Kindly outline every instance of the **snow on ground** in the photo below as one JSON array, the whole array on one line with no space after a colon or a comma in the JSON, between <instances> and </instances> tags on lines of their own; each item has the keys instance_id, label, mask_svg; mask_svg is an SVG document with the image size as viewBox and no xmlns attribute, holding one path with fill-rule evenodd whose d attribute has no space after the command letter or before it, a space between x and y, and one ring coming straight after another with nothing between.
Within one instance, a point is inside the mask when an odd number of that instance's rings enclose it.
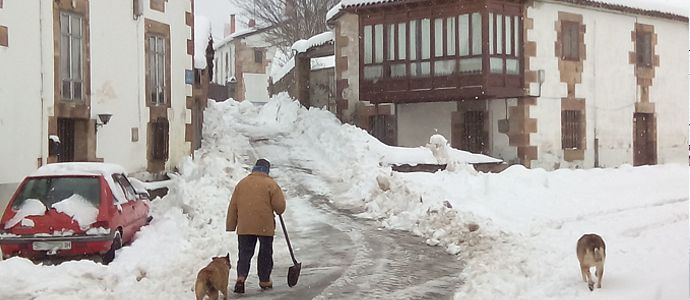
<instances>
[{"instance_id":1,"label":"snow on ground","mask_svg":"<svg viewBox=\"0 0 690 300\"><path fill-rule=\"evenodd\" d=\"M186 160L179 166L180 174L172 177L170 195L151 203L153 222L138 233L133 244L118 251L115 261L107 266L88 261L73 261L54 266L36 265L24 259L13 258L0 262L0 299L189 299L196 272L210 261L210 257L227 253L236 258L235 235L224 232L227 204L234 185L249 171L247 163L257 157L252 145L266 140L279 141L272 151L263 154L270 160L283 163L272 165L277 172L288 168L307 169L317 176L294 177L313 192L328 197L335 206L360 212L359 217L374 218L386 227L406 230L423 238L420 242L441 246L465 262L465 270L459 275L465 283L457 289L456 299L685 299L688 294L688 167L673 165L608 169L547 171L514 166L499 174L480 174L461 162L452 170L433 173L393 173L388 164L394 161L413 161L425 157L439 160L428 147L411 149L386 146L357 127L339 123L331 113L320 109L305 109L281 94L262 107L230 100L220 103L211 102L206 111L202 149L196 152L194 161ZM580 235L590 232L600 233L608 245L603 288L590 292L581 280L574 246ZM276 247L275 257L287 257L286 249ZM440 138L436 137L430 144L438 145Z\"/></svg>"}]
</instances>

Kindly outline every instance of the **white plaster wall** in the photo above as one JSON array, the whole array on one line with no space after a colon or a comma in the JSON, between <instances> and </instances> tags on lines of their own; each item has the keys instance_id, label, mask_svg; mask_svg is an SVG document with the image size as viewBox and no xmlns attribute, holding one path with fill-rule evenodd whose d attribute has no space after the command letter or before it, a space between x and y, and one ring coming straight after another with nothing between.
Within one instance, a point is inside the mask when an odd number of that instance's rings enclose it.
<instances>
[{"instance_id":1,"label":"white plaster wall","mask_svg":"<svg viewBox=\"0 0 690 300\"><path fill-rule=\"evenodd\" d=\"M100 127L97 132L97 156L108 162L120 164L131 172L146 170L146 149L147 125L149 117L144 90L145 78L143 17L133 21L131 7L115 1L97 1L90 3L91 57L91 108L92 118L98 120L98 113L111 113L113 116L107 125ZM136 127L139 137L138 141L132 143L131 130ZM108 14L108 18L99 17Z\"/></svg>"},{"instance_id":2,"label":"white plaster wall","mask_svg":"<svg viewBox=\"0 0 690 300\"><path fill-rule=\"evenodd\" d=\"M214 66L214 83L221 85L225 85L229 77L234 76L234 70L232 50L233 46L229 41L221 45L216 48L214 56L218 64ZM226 54L228 59L226 64ZM223 99L215 99L218 100L225 100Z\"/></svg>"},{"instance_id":3,"label":"white plaster wall","mask_svg":"<svg viewBox=\"0 0 690 300\"><path fill-rule=\"evenodd\" d=\"M457 110L457 102L437 102L432 103L398 104L396 107L396 112L398 125L397 132L398 136L397 138L399 146L408 147L415 147L427 145L431 136L438 133L444 136L451 144L451 113Z\"/></svg>"},{"instance_id":4,"label":"white plaster wall","mask_svg":"<svg viewBox=\"0 0 690 300\"><path fill-rule=\"evenodd\" d=\"M660 65L657 70L650 92L650 101L655 103L658 137L657 141L658 163L680 163L685 164L688 144L688 132L685 125L688 124L688 83L686 75L688 71L688 23L660 20L653 23L658 40L655 50L660 59ZM639 20L644 23L648 20Z\"/></svg>"},{"instance_id":5,"label":"white plaster wall","mask_svg":"<svg viewBox=\"0 0 690 300\"><path fill-rule=\"evenodd\" d=\"M501 159L507 162L517 162L517 148L509 145L509 139L507 134L499 132L498 123L499 120L507 118L506 106L506 102L509 110L517 104L517 99L494 99L492 100L488 100L489 114L488 113L490 127L489 130L489 138L491 151L490 156Z\"/></svg>"},{"instance_id":6,"label":"white plaster wall","mask_svg":"<svg viewBox=\"0 0 690 300\"><path fill-rule=\"evenodd\" d=\"M0 47L0 108L0 136L2 140L0 147L0 186L6 184L17 183L25 176L33 172L38 166L38 158L45 160L47 154L47 144L48 140L46 115L43 109L42 101L47 102L53 99L46 96L42 98L41 63L52 67L54 61L46 59L53 56L43 55L41 49L41 38L40 21L41 13L39 1L5 1L3 7L0 11L0 25L8 27L8 47ZM44 28L52 28L52 14L44 14ZM46 76L44 85L52 88L52 76ZM44 33L52 38L52 30ZM45 47L50 47L53 43L48 43Z\"/></svg>"},{"instance_id":7,"label":"white plaster wall","mask_svg":"<svg viewBox=\"0 0 690 300\"><path fill-rule=\"evenodd\" d=\"M354 14L345 13L337 19L336 24L339 27L340 33L335 40L335 45L336 49L341 49L340 57L347 57L348 70L339 70L336 62L336 80L341 79L347 79L349 86L342 91L342 98L348 100L348 107L346 112L344 112L344 122L350 122L353 114L356 109L357 102L359 102L359 21L358 16ZM342 48L338 43L342 37L347 37L347 46ZM335 59L337 63L338 58Z\"/></svg>"},{"instance_id":8,"label":"white plaster wall","mask_svg":"<svg viewBox=\"0 0 690 300\"><path fill-rule=\"evenodd\" d=\"M531 70L545 69L545 81L536 105L531 108L531 117L538 119L538 131L530 136L533 145L538 145L538 160L533 162L532 166L550 169L561 167L593 167L595 162L594 139L599 138L599 165L603 167L616 166L625 163L632 163L632 119L635 103L639 98L633 64L629 64L629 52L635 49L630 37L636 22L654 25L660 41L656 48L657 54L661 56L662 65L656 68L656 76L652 90L652 100L657 106L659 153L659 162L672 161L684 161L684 143L687 143L687 132L684 127L687 121L687 107L688 91L685 79L688 63L685 53L687 49L687 23L675 22L657 18L645 18L613 12L553 3L535 2L528 10L528 16L534 20L534 29L528 32L529 39L537 42L537 56L530 59ZM582 15L586 30L584 41L586 45L586 58L583 63L582 83L576 85L576 98L586 98L587 133L585 157L584 161L564 162L561 146L560 107L561 98L567 95L566 84L560 82L557 58L554 53L554 43L556 39L555 23L558 18L558 11ZM674 98L679 100L665 100L662 104L655 98ZM658 86L663 80L666 85L665 89ZM670 41L683 41L674 43ZM661 41L666 41L662 46Z\"/></svg>"},{"instance_id":9,"label":"white plaster wall","mask_svg":"<svg viewBox=\"0 0 690 300\"><path fill-rule=\"evenodd\" d=\"M171 38L171 106L168 115L170 125L169 148L169 159L166 164L166 169L171 170L185 157L190 154L190 143L185 141L185 123L191 123L191 113L186 107L186 97L191 95L191 86L185 83L185 70L192 70L191 56L186 54L186 41L191 38L191 28L186 26L184 16L186 11L191 11L191 1L166 1L165 13L153 10L146 3L144 15L133 21L131 5L118 1L97 1L90 3L92 110L92 118L98 119L97 115L104 112L113 113L110 123L98 129L97 143L97 155L106 161L121 164L130 172L145 171L147 163L147 124L149 120L149 110L146 106L145 79L144 20L149 19L169 25ZM139 141L132 142L131 128L138 128ZM104 14L110 17L103 18Z\"/></svg>"},{"instance_id":10,"label":"white plaster wall","mask_svg":"<svg viewBox=\"0 0 690 300\"><path fill-rule=\"evenodd\" d=\"M246 90L245 95L245 99L252 102L256 102L263 103L268 102L269 98L268 89L268 74L250 73L244 73L242 74L245 84Z\"/></svg>"}]
</instances>

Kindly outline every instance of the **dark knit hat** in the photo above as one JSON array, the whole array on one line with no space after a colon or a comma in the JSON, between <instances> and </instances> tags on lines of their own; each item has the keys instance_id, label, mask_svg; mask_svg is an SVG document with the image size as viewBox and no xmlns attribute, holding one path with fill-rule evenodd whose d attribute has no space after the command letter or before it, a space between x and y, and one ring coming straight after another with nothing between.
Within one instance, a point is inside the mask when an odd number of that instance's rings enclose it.
<instances>
[{"instance_id":1,"label":"dark knit hat","mask_svg":"<svg viewBox=\"0 0 690 300\"><path fill-rule=\"evenodd\" d=\"M270 162L268 160L261 158L263 159L258 159L255 164L255 166L264 166L268 168L270 168Z\"/></svg>"}]
</instances>

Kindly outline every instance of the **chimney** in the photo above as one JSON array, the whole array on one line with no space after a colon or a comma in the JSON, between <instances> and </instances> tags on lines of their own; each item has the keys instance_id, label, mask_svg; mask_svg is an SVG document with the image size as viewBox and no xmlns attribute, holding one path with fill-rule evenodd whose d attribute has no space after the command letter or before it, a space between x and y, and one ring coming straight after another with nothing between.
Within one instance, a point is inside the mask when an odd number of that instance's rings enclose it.
<instances>
[{"instance_id":1,"label":"chimney","mask_svg":"<svg viewBox=\"0 0 690 300\"><path fill-rule=\"evenodd\" d=\"M231 34L235 33L236 29L235 14L231 14L230 17L230 25L229 23L230 29L230 34Z\"/></svg>"},{"instance_id":2,"label":"chimney","mask_svg":"<svg viewBox=\"0 0 690 300\"><path fill-rule=\"evenodd\" d=\"M248 23L248 27L250 28L254 28L256 26L256 22L255 19L250 19Z\"/></svg>"}]
</instances>

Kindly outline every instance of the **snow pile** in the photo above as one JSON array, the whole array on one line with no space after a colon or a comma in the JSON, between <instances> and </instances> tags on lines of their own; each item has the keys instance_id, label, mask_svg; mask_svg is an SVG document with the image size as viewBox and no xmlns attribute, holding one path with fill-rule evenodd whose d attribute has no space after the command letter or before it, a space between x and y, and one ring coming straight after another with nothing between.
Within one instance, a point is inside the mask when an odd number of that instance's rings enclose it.
<instances>
[{"instance_id":1,"label":"snow pile","mask_svg":"<svg viewBox=\"0 0 690 300\"><path fill-rule=\"evenodd\" d=\"M32 225L28 227L34 226L31 220L25 218L29 216L43 216L47 210L44 204L40 200L36 199L26 199L22 205L13 217L5 224L4 229L8 229L13 227L21 222L25 226ZM26 219L29 223L23 223Z\"/></svg>"},{"instance_id":2,"label":"snow pile","mask_svg":"<svg viewBox=\"0 0 690 300\"><path fill-rule=\"evenodd\" d=\"M88 229L90 225L96 222L96 218L98 214L98 208L96 207L82 196L77 194L74 194L68 198L53 204L52 206L57 212L66 214L79 223L81 229L84 230Z\"/></svg>"},{"instance_id":3,"label":"snow pile","mask_svg":"<svg viewBox=\"0 0 690 300\"><path fill-rule=\"evenodd\" d=\"M429 143L425 147L429 148L439 164L445 164L449 162L449 156L448 149L449 148L447 139L440 134L436 134L432 136L431 135Z\"/></svg>"},{"instance_id":4,"label":"snow pile","mask_svg":"<svg viewBox=\"0 0 690 300\"><path fill-rule=\"evenodd\" d=\"M212 38L211 33L211 24L207 18L199 15L195 15L194 18L194 69L206 69L207 65L206 56L206 49L208 45L209 40Z\"/></svg>"},{"instance_id":5,"label":"snow pile","mask_svg":"<svg viewBox=\"0 0 690 300\"><path fill-rule=\"evenodd\" d=\"M466 270L460 275L466 283L457 292L457 299L579 299L593 294L604 299L619 298L624 299L677 298L687 296L687 227L688 211L687 182L688 166L622 167L614 169L572 170L547 171L514 166L499 174L481 173L465 168L433 173L392 173L383 161L392 157L404 160L423 153L434 162L448 143L440 136L432 137L429 142L437 151L436 158L428 148L403 148L386 146L356 127L340 123L330 114L319 109L304 109L282 94L260 108L229 102L210 105L208 112L223 116L225 125L213 124L222 131L209 130L216 136L228 135L228 144L239 135L249 139L251 144L270 142L283 146L263 147L260 156L268 158L278 169L309 169L314 176L292 176L290 181L299 181L314 194L323 195L336 207L360 212L358 216L376 219L388 228L406 230L424 238L427 244L444 247L448 253L455 254L466 263ZM607 271L602 289L591 293L581 281L574 249L576 241L583 233L600 233L608 244ZM452 160L454 148L445 152ZM654 178L656 184L650 184L649 178Z\"/></svg>"}]
</instances>

